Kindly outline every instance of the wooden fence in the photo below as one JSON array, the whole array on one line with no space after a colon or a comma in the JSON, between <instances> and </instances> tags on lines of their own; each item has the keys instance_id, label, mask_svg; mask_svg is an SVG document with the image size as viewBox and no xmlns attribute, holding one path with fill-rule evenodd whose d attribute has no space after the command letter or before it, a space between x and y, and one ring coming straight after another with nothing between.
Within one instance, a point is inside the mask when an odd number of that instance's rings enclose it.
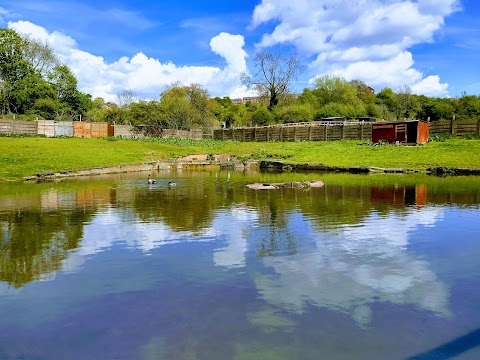
<instances>
[{"instance_id":1,"label":"wooden fence","mask_svg":"<svg viewBox=\"0 0 480 360\"><path fill-rule=\"evenodd\" d=\"M215 129L213 133L213 138L217 140L232 140L248 142L275 141L316 141L351 140L371 140L373 123L365 122L315 123L302 123L278 125L259 127L253 127L222 129ZM480 135L480 120L450 120L448 121L437 121L429 123L429 131L431 134L440 133L460 135Z\"/></svg>"},{"instance_id":2,"label":"wooden fence","mask_svg":"<svg viewBox=\"0 0 480 360\"><path fill-rule=\"evenodd\" d=\"M432 134L441 134L466 135L480 135L480 120L443 120L439 121L429 122L429 132Z\"/></svg>"},{"instance_id":3,"label":"wooden fence","mask_svg":"<svg viewBox=\"0 0 480 360\"><path fill-rule=\"evenodd\" d=\"M276 125L261 127L254 127L231 129L220 129L214 130L213 138L217 140L225 140L229 139L239 141L251 141L255 142L260 141L329 141L346 139L357 140L370 140L372 132L372 123L356 122L349 123L303 123L283 125Z\"/></svg>"},{"instance_id":4,"label":"wooden fence","mask_svg":"<svg viewBox=\"0 0 480 360\"><path fill-rule=\"evenodd\" d=\"M56 137L61 136L91 138L113 136L125 138L137 138L145 136L142 127L135 127L128 125L121 125L98 122L100 123L61 121L59 122L51 120L21 121L17 120L0 120L0 134L20 134L33 136L36 135L43 135L47 137ZM160 137L177 137L191 139L202 139L203 135L201 130L194 130L190 131L165 129L158 133Z\"/></svg>"},{"instance_id":5,"label":"wooden fence","mask_svg":"<svg viewBox=\"0 0 480 360\"><path fill-rule=\"evenodd\" d=\"M366 122L355 122L327 123L311 122L257 127L253 127L222 129L214 129L213 134L213 139L220 140L232 140L249 142L274 141L324 141L348 139L355 140L371 140L372 128L372 123ZM112 136L127 138L146 136L141 127L133 127L129 125L120 125L107 123L71 122L58 122L51 120L25 121L14 120L0 120L0 134L8 134L43 135L48 137L63 136L86 137L86 138ZM429 123L429 134L480 135L480 120L443 120ZM198 140L204 137L201 130L195 130L189 131L165 129L158 134L162 137L178 137Z\"/></svg>"},{"instance_id":6,"label":"wooden fence","mask_svg":"<svg viewBox=\"0 0 480 360\"><path fill-rule=\"evenodd\" d=\"M0 133L7 134L20 134L33 135L37 135L37 123L30 121L6 120L0 120Z\"/></svg>"}]
</instances>

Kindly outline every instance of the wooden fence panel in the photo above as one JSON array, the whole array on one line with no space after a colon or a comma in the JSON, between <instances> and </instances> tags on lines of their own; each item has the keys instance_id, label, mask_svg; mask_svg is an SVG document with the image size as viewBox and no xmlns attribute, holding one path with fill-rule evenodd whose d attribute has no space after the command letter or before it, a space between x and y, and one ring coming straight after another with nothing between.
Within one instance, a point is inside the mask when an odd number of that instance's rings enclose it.
<instances>
[{"instance_id":1,"label":"wooden fence panel","mask_svg":"<svg viewBox=\"0 0 480 360\"><path fill-rule=\"evenodd\" d=\"M55 121L53 120L37 120L37 134L39 135L43 135L47 137L55 137Z\"/></svg>"},{"instance_id":2,"label":"wooden fence panel","mask_svg":"<svg viewBox=\"0 0 480 360\"><path fill-rule=\"evenodd\" d=\"M90 137L95 138L102 137L113 136L113 125L109 123L106 123L103 122L99 123L91 123L90 130Z\"/></svg>"},{"instance_id":3,"label":"wooden fence panel","mask_svg":"<svg viewBox=\"0 0 480 360\"><path fill-rule=\"evenodd\" d=\"M10 129L10 133L15 134L23 134L33 136L37 135L37 123L34 121L22 121L14 120Z\"/></svg>"},{"instance_id":4,"label":"wooden fence panel","mask_svg":"<svg viewBox=\"0 0 480 360\"><path fill-rule=\"evenodd\" d=\"M73 135L76 137L89 138L91 138L91 123L85 122L73 122L74 127L74 131Z\"/></svg>"},{"instance_id":5,"label":"wooden fence panel","mask_svg":"<svg viewBox=\"0 0 480 360\"><path fill-rule=\"evenodd\" d=\"M70 121L62 121L58 122L55 122L54 129L55 127L55 136L64 136L73 137L74 133L74 123Z\"/></svg>"},{"instance_id":6,"label":"wooden fence panel","mask_svg":"<svg viewBox=\"0 0 480 360\"><path fill-rule=\"evenodd\" d=\"M249 129L245 129L243 136L243 141L249 142L254 141L254 134L255 128L251 128Z\"/></svg>"},{"instance_id":7,"label":"wooden fence panel","mask_svg":"<svg viewBox=\"0 0 480 360\"><path fill-rule=\"evenodd\" d=\"M308 141L309 139L309 126L300 126L296 128L295 137L295 141Z\"/></svg>"},{"instance_id":8,"label":"wooden fence panel","mask_svg":"<svg viewBox=\"0 0 480 360\"><path fill-rule=\"evenodd\" d=\"M232 129L232 139L236 141L243 141L244 129Z\"/></svg>"},{"instance_id":9,"label":"wooden fence panel","mask_svg":"<svg viewBox=\"0 0 480 360\"><path fill-rule=\"evenodd\" d=\"M32 136L37 135L37 123L34 121L29 121L7 120L0 120L0 133L5 134L23 134Z\"/></svg>"},{"instance_id":10,"label":"wooden fence panel","mask_svg":"<svg viewBox=\"0 0 480 360\"><path fill-rule=\"evenodd\" d=\"M268 130L268 140L271 141L280 141L280 127L269 127Z\"/></svg>"},{"instance_id":11,"label":"wooden fence panel","mask_svg":"<svg viewBox=\"0 0 480 360\"><path fill-rule=\"evenodd\" d=\"M117 137L128 138L132 138L133 136L133 127L129 125L119 125L115 124L114 127L114 134L113 136Z\"/></svg>"},{"instance_id":12,"label":"wooden fence panel","mask_svg":"<svg viewBox=\"0 0 480 360\"><path fill-rule=\"evenodd\" d=\"M434 122L430 122L429 125L429 132L434 134L439 133L450 133L451 131L451 121L436 121Z\"/></svg>"},{"instance_id":13,"label":"wooden fence panel","mask_svg":"<svg viewBox=\"0 0 480 360\"><path fill-rule=\"evenodd\" d=\"M12 133L13 125L13 121L7 120L0 120L0 133L5 134L7 134Z\"/></svg>"},{"instance_id":14,"label":"wooden fence panel","mask_svg":"<svg viewBox=\"0 0 480 360\"><path fill-rule=\"evenodd\" d=\"M453 122L454 126L454 134L462 136L463 135L477 134L478 124L478 122L467 121L463 120L464 121L455 121Z\"/></svg>"},{"instance_id":15,"label":"wooden fence panel","mask_svg":"<svg viewBox=\"0 0 480 360\"><path fill-rule=\"evenodd\" d=\"M325 131L326 127L324 126L312 126L311 128L311 132L310 137L311 141L324 141L325 139Z\"/></svg>"},{"instance_id":16,"label":"wooden fence panel","mask_svg":"<svg viewBox=\"0 0 480 360\"><path fill-rule=\"evenodd\" d=\"M344 132L344 139L349 140L356 140L361 139L361 125L359 124L355 125L346 125L343 130Z\"/></svg>"}]
</instances>

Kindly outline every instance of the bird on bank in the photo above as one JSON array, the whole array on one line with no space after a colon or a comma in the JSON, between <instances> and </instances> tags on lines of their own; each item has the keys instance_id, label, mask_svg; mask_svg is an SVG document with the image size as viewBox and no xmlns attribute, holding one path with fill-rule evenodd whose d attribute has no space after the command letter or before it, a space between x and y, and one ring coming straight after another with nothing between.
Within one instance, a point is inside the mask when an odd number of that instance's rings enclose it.
<instances>
[{"instance_id":1,"label":"bird on bank","mask_svg":"<svg viewBox=\"0 0 480 360\"><path fill-rule=\"evenodd\" d=\"M169 187L173 187L177 185L175 184L177 183L169 181L168 184Z\"/></svg>"},{"instance_id":2,"label":"bird on bank","mask_svg":"<svg viewBox=\"0 0 480 360\"><path fill-rule=\"evenodd\" d=\"M150 173L147 178L147 184L153 184L157 182L155 179L151 178Z\"/></svg>"}]
</instances>

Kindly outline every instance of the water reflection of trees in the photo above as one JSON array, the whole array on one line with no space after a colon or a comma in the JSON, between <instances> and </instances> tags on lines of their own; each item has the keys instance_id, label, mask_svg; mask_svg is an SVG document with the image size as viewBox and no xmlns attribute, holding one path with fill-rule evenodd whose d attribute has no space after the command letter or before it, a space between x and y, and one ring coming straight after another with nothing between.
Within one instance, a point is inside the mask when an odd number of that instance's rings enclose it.
<instances>
[{"instance_id":1,"label":"water reflection of trees","mask_svg":"<svg viewBox=\"0 0 480 360\"><path fill-rule=\"evenodd\" d=\"M118 215L128 223L136 221L164 223L173 231L190 231L197 233L212 226L218 211L240 208L255 210L257 228L248 230L258 232L257 255L264 257L281 254L298 254L299 234L287 225L294 214L298 214L320 230L332 230L363 223L373 212L385 216L394 211L398 216L408 216L410 207L420 207L431 204L479 205L479 188L474 185L460 190L446 186L425 184L388 185L354 184L327 184L322 188L308 190L283 188L273 191L256 191L246 188L242 182L217 181L212 175L196 177L193 184L186 178L185 184L172 189L165 186L149 187L137 184L126 186L122 183L98 182L72 183L65 185L55 185L42 187L23 196L21 191L8 196L0 195L0 279L17 287L35 279L39 279L60 268L69 251L78 247L82 238L84 223L93 217L99 206L115 208ZM238 224L249 229L249 224Z\"/></svg>"},{"instance_id":2,"label":"water reflection of trees","mask_svg":"<svg viewBox=\"0 0 480 360\"><path fill-rule=\"evenodd\" d=\"M61 268L62 263L68 256L70 250L78 248L83 232L83 223L91 217L91 213L78 210L44 213L40 211L30 211L10 213L0 215L0 279L15 287L20 287L33 280L37 280Z\"/></svg>"}]
</instances>

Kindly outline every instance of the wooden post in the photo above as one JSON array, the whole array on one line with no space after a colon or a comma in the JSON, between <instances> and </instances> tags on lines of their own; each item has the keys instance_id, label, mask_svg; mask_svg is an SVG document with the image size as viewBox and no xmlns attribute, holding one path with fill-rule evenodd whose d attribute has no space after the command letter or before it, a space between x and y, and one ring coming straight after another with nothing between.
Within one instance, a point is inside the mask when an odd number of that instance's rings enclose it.
<instances>
[{"instance_id":1,"label":"wooden post","mask_svg":"<svg viewBox=\"0 0 480 360\"><path fill-rule=\"evenodd\" d=\"M454 118L452 118L450 122L450 132L453 136L454 132Z\"/></svg>"},{"instance_id":2,"label":"wooden post","mask_svg":"<svg viewBox=\"0 0 480 360\"><path fill-rule=\"evenodd\" d=\"M342 124L342 140L345 140L345 135L346 133L345 128L345 124L346 123Z\"/></svg>"},{"instance_id":3,"label":"wooden post","mask_svg":"<svg viewBox=\"0 0 480 360\"><path fill-rule=\"evenodd\" d=\"M269 139L269 130L270 126L267 126L266 131L266 140L268 143Z\"/></svg>"},{"instance_id":4,"label":"wooden post","mask_svg":"<svg viewBox=\"0 0 480 360\"><path fill-rule=\"evenodd\" d=\"M293 133L294 131L293 139L294 137L294 142L296 142L296 130L297 126L294 126L294 130Z\"/></svg>"},{"instance_id":5,"label":"wooden post","mask_svg":"<svg viewBox=\"0 0 480 360\"><path fill-rule=\"evenodd\" d=\"M308 127L308 141L311 141L311 131L312 127L310 124ZM479 123L480 125L480 120Z\"/></svg>"},{"instance_id":6,"label":"wooden post","mask_svg":"<svg viewBox=\"0 0 480 360\"><path fill-rule=\"evenodd\" d=\"M283 126L280 126L280 133L279 135L280 141L283 141Z\"/></svg>"},{"instance_id":7,"label":"wooden post","mask_svg":"<svg viewBox=\"0 0 480 360\"><path fill-rule=\"evenodd\" d=\"M254 129L254 136L253 136L255 143L257 141L256 130L256 126Z\"/></svg>"},{"instance_id":8,"label":"wooden post","mask_svg":"<svg viewBox=\"0 0 480 360\"><path fill-rule=\"evenodd\" d=\"M477 125L477 134L480 135L480 120L478 120Z\"/></svg>"},{"instance_id":9,"label":"wooden post","mask_svg":"<svg viewBox=\"0 0 480 360\"><path fill-rule=\"evenodd\" d=\"M327 141L328 139L327 132L328 134L328 125L325 124L324 126L325 132L324 136L324 140Z\"/></svg>"},{"instance_id":10,"label":"wooden post","mask_svg":"<svg viewBox=\"0 0 480 360\"><path fill-rule=\"evenodd\" d=\"M360 125L360 140L363 140L364 134L364 126L363 121Z\"/></svg>"},{"instance_id":11,"label":"wooden post","mask_svg":"<svg viewBox=\"0 0 480 360\"><path fill-rule=\"evenodd\" d=\"M245 142L245 128L243 128L243 142Z\"/></svg>"}]
</instances>

